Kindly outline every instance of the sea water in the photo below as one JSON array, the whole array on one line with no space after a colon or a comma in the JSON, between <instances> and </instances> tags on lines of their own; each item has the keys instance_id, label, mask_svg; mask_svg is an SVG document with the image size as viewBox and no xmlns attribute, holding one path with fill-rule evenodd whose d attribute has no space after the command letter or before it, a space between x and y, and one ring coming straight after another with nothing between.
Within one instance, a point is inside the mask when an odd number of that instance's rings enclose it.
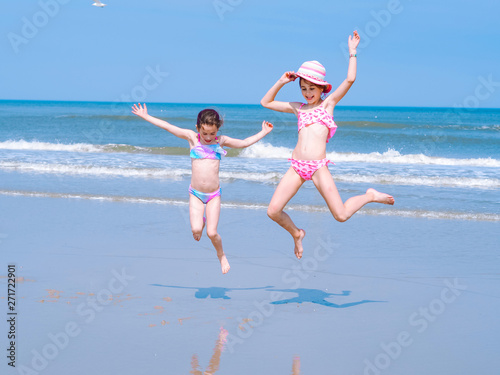
<instances>
[{"instance_id":1,"label":"sea water","mask_svg":"<svg viewBox=\"0 0 500 375\"><path fill-rule=\"evenodd\" d=\"M404 216L438 219L500 221L500 109L416 108L388 107L339 107L335 109L334 117L338 127L336 134L327 145L327 157L335 163L329 167L343 200L365 192L370 187L394 195L396 202L393 207L377 204L368 204L359 214ZM0 194L124 201L139 203L187 205L191 163L187 142L133 115L129 103L25 101L0 101ZM290 166L288 160L297 141L297 119L293 114L277 113L256 105L164 104L156 103L147 105L150 114L177 126L194 130L198 112L205 108L215 108L225 118L220 134L243 139L260 131L262 120L274 123L274 130L258 143L246 149L229 151L221 162L220 172L223 206L265 210L280 179ZM289 210L328 211L327 205L309 180L290 202Z\"/></svg>"}]
</instances>

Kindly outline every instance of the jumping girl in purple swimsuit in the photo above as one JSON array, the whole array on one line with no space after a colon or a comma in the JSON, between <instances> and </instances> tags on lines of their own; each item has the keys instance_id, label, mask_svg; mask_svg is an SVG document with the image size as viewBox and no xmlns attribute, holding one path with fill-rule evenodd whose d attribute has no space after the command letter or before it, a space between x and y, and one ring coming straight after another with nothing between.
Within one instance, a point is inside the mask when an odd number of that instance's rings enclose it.
<instances>
[{"instance_id":1,"label":"jumping girl in purple swimsuit","mask_svg":"<svg viewBox=\"0 0 500 375\"><path fill-rule=\"evenodd\" d=\"M351 216L367 203L373 202L394 205L394 198L387 194L381 193L373 189L368 189L364 195L352 197L343 203L327 166L330 162L326 157L326 144L336 131L337 126L333 119L333 112L336 105L344 96L355 81L357 68L356 49L360 40L358 33L354 30L354 36L349 36L348 43L350 55L347 77L335 91L323 100L322 95L331 91L332 85L325 81L325 69L318 61L306 61L296 73L292 71L286 72L265 95L260 103L265 107L280 112L294 113L298 118L298 142L292 154L291 166L281 180L272 198L268 208L268 216L280 225L292 235L295 243L295 254L300 260L303 252L302 241L305 235L305 231L296 227L293 221L283 210L288 202L297 192L303 183L307 180L311 180L325 200L334 218L341 222L348 220ZM275 101L275 98L282 86L300 77L300 86L302 94L307 103Z\"/></svg>"},{"instance_id":2,"label":"jumping girl in purple swimsuit","mask_svg":"<svg viewBox=\"0 0 500 375\"><path fill-rule=\"evenodd\" d=\"M227 273L230 267L223 250L221 238L217 231L221 204L221 190L219 180L219 168L221 157L227 153L221 146L236 148L245 148L257 142L269 133L273 129L273 124L263 121L260 132L243 140L231 138L223 135L218 139L217 134L222 124L222 120L217 112L212 109L204 109L198 115L196 127L197 131L177 127L167 122L148 115L146 105L133 105L132 113L180 138L187 140L190 146L190 156L192 160L192 172L191 183L189 187L189 194L190 220L193 236L196 241L200 240L206 222L207 234L216 250L221 266L222 273ZM206 205L206 220L204 215Z\"/></svg>"}]
</instances>

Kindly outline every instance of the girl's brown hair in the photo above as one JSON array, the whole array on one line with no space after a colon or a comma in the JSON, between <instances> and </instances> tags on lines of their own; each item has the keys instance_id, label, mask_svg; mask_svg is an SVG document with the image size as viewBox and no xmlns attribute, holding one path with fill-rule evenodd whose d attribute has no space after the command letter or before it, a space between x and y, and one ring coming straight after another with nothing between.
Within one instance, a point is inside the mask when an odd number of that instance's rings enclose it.
<instances>
[{"instance_id":1,"label":"girl's brown hair","mask_svg":"<svg viewBox=\"0 0 500 375\"><path fill-rule=\"evenodd\" d=\"M222 126L223 122L223 121L218 112L212 109L205 109L200 112L199 113L197 119L197 125L196 125L198 129L203 125L215 125L218 129Z\"/></svg>"}]
</instances>

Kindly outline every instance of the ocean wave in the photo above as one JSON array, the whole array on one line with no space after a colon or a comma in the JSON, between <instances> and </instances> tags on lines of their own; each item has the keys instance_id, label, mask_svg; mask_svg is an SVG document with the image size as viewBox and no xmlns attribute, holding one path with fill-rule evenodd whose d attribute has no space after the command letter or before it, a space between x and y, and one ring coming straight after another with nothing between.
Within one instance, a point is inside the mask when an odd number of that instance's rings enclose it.
<instances>
[{"instance_id":1,"label":"ocean wave","mask_svg":"<svg viewBox=\"0 0 500 375\"><path fill-rule=\"evenodd\" d=\"M15 141L9 140L7 141L0 142L0 149L13 150L26 150L49 151L58 151L81 152L93 153L98 152L103 152L103 146L89 144L83 143L67 144L57 143L51 143L35 141L29 141L21 140Z\"/></svg>"},{"instance_id":2,"label":"ocean wave","mask_svg":"<svg viewBox=\"0 0 500 375\"><path fill-rule=\"evenodd\" d=\"M191 176L191 170L183 168L144 168L114 167L90 165L38 163L8 162L0 162L0 169L25 173L41 173L103 177L152 178L163 179L161 178L178 179ZM439 176L411 176L382 174L372 175L368 174L334 173L334 177L337 182L388 185L424 186L437 187L488 189L500 189L500 179L490 178L451 177ZM220 170L220 181L227 182L238 180L266 183L277 183L282 176L284 171L254 172L240 171L230 171Z\"/></svg>"},{"instance_id":3,"label":"ocean wave","mask_svg":"<svg viewBox=\"0 0 500 375\"><path fill-rule=\"evenodd\" d=\"M172 205L189 205L189 200L180 200L164 198L141 197L113 196L105 196L89 194L77 194L65 193L47 192L25 191L20 191L0 190L0 195L15 196L22 196L42 198L52 198L75 199L94 200L116 202L139 203L167 204Z\"/></svg>"},{"instance_id":4,"label":"ocean wave","mask_svg":"<svg viewBox=\"0 0 500 375\"><path fill-rule=\"evenodd\" d=\"M389 149L383 153L376 152L368 153L352 153L330 152L325 156L335 162L349 162L372 163L397 164L441 165L448 166L469 166L492 167L500 167L500 160L489 158L461 159L438 157L428 156L421 154L414 154L402 155L400 152L393 149ZM294 149L283 147L278 147L267 143L262 142L251 146L240 153L240 156L251 158L290 158Z\"/></svg>"},{"instance_id":5,"label":"ocean wave","mask_svg":"<svg viewBox=\"0 0 500 375\"><path fill-rule=\"evenodd\" d=\"M63 164L30 163L10 162L0 162L0 169L11 170L28 173L44 173L70 175L80 175L100 177L117 177L160 178L181 178L191 175L191 169L176 169L154 168L125 168L87 165Z\"/></svg>"},{"instance_id":6,"label":"ocean wave","mask_svg":"<svg viewBox=\"0 0 500 375\"><path fill-rule=\"evenodd\" d=\"M154 154L177 155L189 155L189 149L181 147L143 147L124 144L111 144L99 145L83 143L77 143L69 144L19 140L17 141L7 140L9 141L0 142L0 149L11 150L51 151L79 152L86 153L139 153Z\"/></svg>"},{"instance_id":7,"label":"ocean wave","mask_svg":"<svg viewBox=\"0 0 500 375\"><path fill-rule=\"evenodd\" d=\"M278 172L257 173L247 172L234 172L220 171L220 178L222 181L241 180L255 182L272 183L276 183L280 180L284 173Z\"/></svg>"},{"instance_id":8,"label":"ocean wave","mask_svg":"<svg viewBox=\"0 0 500 375\"><path fill-rule=\"evenodd\" d=\"M500 188L500 179L488 179L461 177L448 177L426 176L412 176L390 175L371 175L349 174L339 174L335 173L334 177L337 182L391 185L424 186L439 187L466 188L491 189L496 189Z\"/></svg>"},{"instance_id":9,"label":"ocean wave","mask_svg":"<svg viewBox=\"0 0 500 375\"><path fill-rule=\"evenodd\" d=\"M184 147L145 147L123 144L109 144L101 145L82 143L65 144L63 143L52 143L36 141L32 141L18 140L19 141L7 140L9 141L0 142L0 149L9 150L51 151L77 152L88 153L122 153L172 155L189 155L189 149ZM231 156L235 156L239 153L235 150L229 150L228 155Z\"/></svg>"},{"instance_id":10,"label":"ocean wave","mask_svg":"<svg viewBox=\"0 0 500 375\"><path fill-rule=\"evenodd\" d=\"M453 220L487 221L497 222L500 221L500 215L489 213L473 213L467 212L445 211L412 210L394 210L372 209L363 209L360 213L369 215L386 216L396 216L410 218L423 218L430 219Z\"/></svg>"},{"instance_id":11,"label":"ocean wave","mask_svg":"<svg viewBox=\"0 0 500 375\"><path fill-rule=\"evenodd\" d=\"M293 149L285 147L275 146L268 143L263 142L259 142L249 147L244 149L240 152L239 156L249 158L255 158L278 159L286 159L291 157Z\"/></svg>"},{"instance_id":12,"label":"ocean wave","mask_svg":"<svg viewBox=\"0 0 500 375\"><path fill-rule=\"evenodd\" d=\"M13 196L20 196L44 198L75 199L130 203L135 204L151 204L181 206L189 206L189 199L179 199L148 197L118 196L86 194L79 194L48 192L9 190L0 190L0 195ZM357 212L357 215L363 215L386 216L408 218L416 218L446 220L460 220L479 221L500 222L500 215L492 213L484 213L445 211L415 210L399 210L395 208L387 209L368 209L364 208ZM233 202L222 202L220 207L233 209L267 210L268 205L261 203ZM287 205L287 210L310 212L329 213L328 207L313 205L292 205Z\"/></svg>"},{"instance_id":13,"label":"ocean wave","mask_svg":"<svg viewBox=\"0 0 500 375\"><path fill-rule=\"evenodd\" d=\"M327 153L327 158L337 163L346 162L390 164L460 166L473 166L494 168L500 167L500 160L491 158L479 158L463 159L428 156L421 154L401 154L398 150L389 149L382 153L377 152L367 153L354 153L332 152ZM167 155L189 155L189 149L182 147L144 147L122 144L114 144L98 145L82 143L69 144L19 140L17 141L8 140L0 143L0 149L13 150L58 151L92 153L137 153ZM294 149L280 146L275 146L264 142L260 142L242 150L234 149L228 149L228 157L262 158L267 159L289 159Z\"/></svg>"},{"instance_id":14,"label":"ocean wave","mask_svg":"<svg viewBox=\"0 0 500 375\"><path fill-rule=\"evenodd\" d=\"M407 129L412 131L419 130L438 132L449 131L478 131L484 133L488 132L497 133L500 131L500 126L497 124L486 125L464 124L457 123L445 124L424 123L424 124L413 123L409 124L399 123L386 123L374 121L336 121L343 129L356 128L367 129L371 128L378 129Z\"/></svg>"},{"instance_id":15,"label":"ocean wave","mask_svg":"<svg viewBox=\"0 0 500 375\"><path fill-rule=\"evenodd\" d=\"M177 179L191 176L191 169L146 168L128 168L86 165L64 164L31 163L11 162L0 162L0 168L9 171L13 170L24 173L41 173L103 177L153 178L162 179L162 178ZM234 172L220 171L219 176L222 181L241 180L266 183L277 182L282 177L282 173L276 172L261 173L243 172Z\"/></svg>"}]
</instances>

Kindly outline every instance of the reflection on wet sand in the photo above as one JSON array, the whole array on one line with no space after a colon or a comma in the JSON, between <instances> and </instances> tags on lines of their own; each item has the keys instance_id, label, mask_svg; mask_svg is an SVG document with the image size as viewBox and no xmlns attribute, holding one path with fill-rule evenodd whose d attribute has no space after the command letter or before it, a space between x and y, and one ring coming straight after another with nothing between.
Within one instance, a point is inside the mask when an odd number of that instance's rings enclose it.
<instances>
[{"instance_id":1,"label":"reflection on wet sand","mask_svg":"<svg viewBox=\"0 0 500 375\"><path fill-rule=\"evenodd\" d=\"M292 371L291 375L300 375L300 357L296 356L293 358Z\"/></svg>"},{"instance_id":2,"label":"reflection on wet sand","mask_svg":"<svg viewBox=\"0 0 500 375\"><path fill-rule=\"evenodd\" d=\"M194 375L212 375L216 373L219 369L220 365L220 358L225 346L226 340L228 332L221 326L218 338L216 341L212 356L209 362L207 369L203 372L200 367L197 355L193 354L191 361L192 370L189 372Z\"/></svg>"},{"instance_id":3,"label":"reflection on wet sand","mask_svg":"<svg viewBox=\"0 0 500 375\"><path fill-rule=\"evenodd\" d=\"M214 375L219 369L220 365L220 361L221 355L225 348L225 345L227 341L228 331L221 327L213 350L213 354L205 371L202 370L200 366L197 354L193 354L191 361L191 369L190 374L197 375ZM292 370L291 375L300 375L300 356L294 356L292 364Z\"/></svg>"}]
</instances>

